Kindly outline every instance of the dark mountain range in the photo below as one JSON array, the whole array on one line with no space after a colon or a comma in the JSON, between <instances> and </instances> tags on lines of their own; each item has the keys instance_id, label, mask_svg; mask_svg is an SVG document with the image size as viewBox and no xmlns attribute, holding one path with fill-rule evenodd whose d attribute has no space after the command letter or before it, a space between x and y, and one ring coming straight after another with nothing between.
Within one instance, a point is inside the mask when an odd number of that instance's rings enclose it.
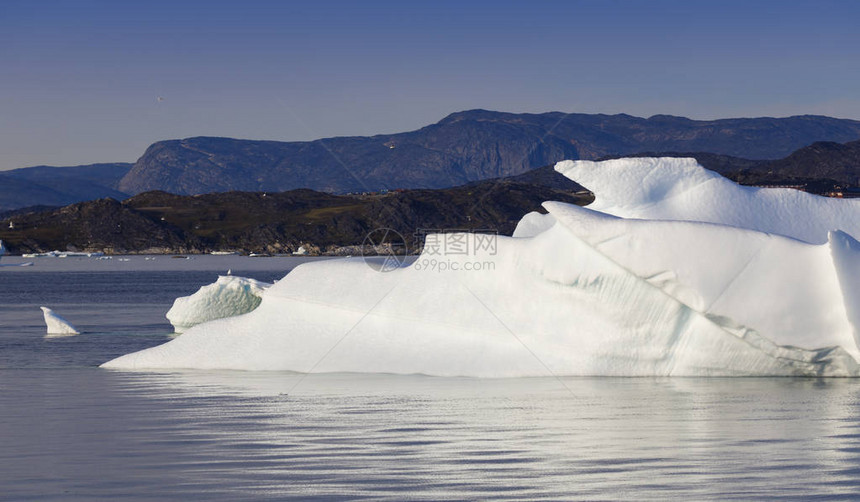
<instances>
[{"instance_id":1,"label":"dark mountain range","mask_svg":"<svg viewBox=\"0 0 860 502\"><path fill-rule=\"evenodd\" d=\"M134 252L189 253L225 250L278 253L295 251L300 245L329 252L336 246L358 246L370 230L382 227L394 228L406 237L412 247L418 242L414 232L420 229L485 229L509 235L523 213L540 209L540 203L548 199L584 204L592 199L584 188L554 171L552 164L513 176L473 182L449 189L419 189L355 195L335 195L304 189L282 192L227 192L190 196L156 191L143 193L121 202L109 198L62 207L0 212L0 236L13 251L23 252L59 249ZM701 165L745 184L793 184L818 193L827 193L839 185L855 185L860 168L860 140L843 144L815 143L779 160L752 160L711 153L643 153L630 156L660 156L695 157ZM9 176L13 183L21 180Z\"/></svg>"},{"instance_id":2,"label":"dark mountain range","mask_svg":"<svg viewBox=\"0 0 860 502\"><path fill-rule=\"evenodd\" d=\"M816 116L698 121L662 115L644 119L626 115L546 114L516 114L474 110L450 115L438 123L413 132L369 137L344 137L305 142L254 141L203 137L153 143L135 165L118 163L70 167L36 167L0 172L0 211L38 205L55 206L105 197L121 200L132 194L155 189L180 194L234 191L280 191L306 187L329 193L370 192L382 189L456 186L479 180L518 175L538 166L549 165L566 158L598 159L611 155L639 155L643 152L661 152L652 154L694 156L707 167L750 184L782 178L810 179L823 177L856 186L860 171L855 142L842 145L831 142L856 141L860 134L860 122ZM795 149L820 140L826 140L769 165L761 160L786 156Z\"/></svg>"},{"instance_id":3,"label":"dark mountain range","mask_svg":"<svg viewBox=\"0 0 860 502\"><path fill-rule=\"evenodd\" d=\"M39 166L0 172L0 211L35 205L65 205L80 201L106 197L121 199L129 196L115 188L121 178L125 176L132 167L131 163L112 163L65 167Z\"/></svg>"},{"instance_id":4,"label":"dark mountain range","mask_svg":"<svg viewBox=\"0 0 860 502\"><path fill-rule=\"evenodd\" d=\"M583 204L592 201L591 196L534 184L505 180L490 180L448 189L424 189L369 195L334 195L303 189L278 193L231 192L192 196L176 195L157 191L140 194L121 202L109 198L80 203L58 209L15 215L0 221L0 237L13 252L42 252L56 249L100 251L111 253L142 252L169 253L195 253L219 250L238 250L274 253L292 252L300 246L332 252L334 247L360 245L369 232L377 228L392 228L401 233L412 248L421 242L420 230L475 229L510 234L524 213L539 209L544 200L557 200Z\"/></svg>"},{"instance_id":5,"label":"dark mountain range","mask_svg":"<svg viewBox=\"0 0 860 502\"><path fill-rule=\"evenodd\" d=\"M595 159L609 155L623 155L646 151L696 151L754 159L776 159L817 141L849 142L860 138L860 121L811 116L700 121L664 115L644 119L627 115L598 115L553 113L519 114L474 110L452 114L438 123L410 132L369 137L344 137L304 142L257 141L204 137L158 142L149 148L117 186L120 191L133 194L155 189L180 194L194 194L234 190L257 191L281 191L304 187L334 193L401 188L434 188L454 186L484 179L511 176L565 159Z\"/></svg>"}]
</instances>

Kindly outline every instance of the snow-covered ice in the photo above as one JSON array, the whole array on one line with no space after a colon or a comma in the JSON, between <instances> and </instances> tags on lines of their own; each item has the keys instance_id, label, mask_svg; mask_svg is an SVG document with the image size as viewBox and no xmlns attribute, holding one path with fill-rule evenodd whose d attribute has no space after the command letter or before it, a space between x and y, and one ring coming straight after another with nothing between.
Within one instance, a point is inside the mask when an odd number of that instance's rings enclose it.
<instances>
[{"instance_id":1,"label":"snow-covered ice","mask_svg":"<svg viewBox=\"0 0 860 502\"><path fill-rule=\"evenodd\" d=\"M193 326L216 319L235 316L253 311L260 304L264 291L269 288L271 284L244 277L228 275L218 277L216 282L202 287L196 292L190 296L177 298L166 316L174 327L176 333L182 333Z\"/></svg>"},{"instance_id":2,"label":"snow-covered ice","mask_svg":"<svg viewBox=\"0 0 860 502\"><path fill-rule=\"evenodd\" d=\"M802 347L840 346L860 360L856 341L858 325L855 306L860 308L860 295L849 289L839 279L860 274L860 246L851 236L839 231L831 233L827 244L813 245L787 237L714 224L680 221L650 221L618 218L575 206L556 202L548 202L544 205L561 225L601 254L683 304L729 328L728 322L757 331L759 335L783 345Z\"/></svg>"},{"instance_id":3,"label":"snow-covered ice","mask_svg":"<svg viewBox=\"0 0 860 502\"><path fill-rule=\"evenodd\" d=\"M47 330L47 335L77 335L81 333L65 319L50 308L42 306L41 309L42 310Z\"/></svg>"},{"instance_id":4,"label":"snow-covered ice","mask_svg":"<svg viewBox=\"0 0 860 502\"><path fill-rule=\"evenodd\" d=\"M764 375L860 376L858 340L860 313L860 244L854 239L860 206L851 202L742 188L699 168L693 161L673 159L625 159L625 163L561 164L557 168L596 193L595 211L553 201L544 204L549 214L531 213L523 217L513 237L499 237L492 248L482 247L476 235L462 234L468 254L426 250L412 265L381 274L358 258L302 264L265 292L258 307L249 314L202 323L167 344L115 359L103 365L109 368L217 368L314 372L370 372L487 377L566 375L650 376L655 375L723 376ZM794 204L802 204L810 213L804 218ZM625 201L622 190L628 190L633 202Z\"/></svg>"},{"instance_id":5,"label":"snow-covered ice","mask_svg":"<svg viewBox=\"0 0 860 502\"><path fill-rule=\"evenodd\" d=\"M592 191L596 200L588 207L594 210L626 218L658 220L685 220L717 223L787 236L813 243L825 243L830 230L841 230L860 238L860 199L848 200L823 197L788 188L762 188L741 186L700 166L693 158L625 158L599 162L587 161L563 161L554 166L557 171Z\"/></svg>"},{"instance_id":6,"label":"snow-covered ice","mask_svg":"<svg viewBox=\"0 0 860 502\"><path fill-rule=\"evenodd\" d=\"M554 217L548 213L544 214L537 212L531 212L523 216L516 226L512 236L515 237L531 237L540 233L552 227L555 222Z\"/></svg>"}]
</instances>

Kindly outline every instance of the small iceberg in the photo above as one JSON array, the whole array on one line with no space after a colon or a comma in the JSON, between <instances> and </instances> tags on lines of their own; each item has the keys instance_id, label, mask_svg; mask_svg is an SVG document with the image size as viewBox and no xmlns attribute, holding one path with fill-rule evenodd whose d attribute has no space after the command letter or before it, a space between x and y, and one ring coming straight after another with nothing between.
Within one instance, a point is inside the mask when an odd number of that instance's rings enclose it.
<instances>
[{"instance_id":1,"label":"small iceberg","mask_svg":"<svg viewBox=\"0 0 860 502\"><path fill-rule=\"evenodd\" d=\"M176 333L181 333L194 326L208 321L241 315L255 310L261 303L264 291L273 285L248 278L228 275L218 277L216 282L202 287L196 292L190 296L177 298L166 316L173 326Z\"/></svg>"},{"instance_id":2,"label":"small iceberg","mask_svg":"<svg viewBox=\"0 0 860 502\"><path fill-rule=\"evenodd\" d=\"M65 319L61 316L57 314L50 308L42 306L41 309L43 313L47 329L47 335L77 335L81 333Z\"/></svg>"}]
</instances>

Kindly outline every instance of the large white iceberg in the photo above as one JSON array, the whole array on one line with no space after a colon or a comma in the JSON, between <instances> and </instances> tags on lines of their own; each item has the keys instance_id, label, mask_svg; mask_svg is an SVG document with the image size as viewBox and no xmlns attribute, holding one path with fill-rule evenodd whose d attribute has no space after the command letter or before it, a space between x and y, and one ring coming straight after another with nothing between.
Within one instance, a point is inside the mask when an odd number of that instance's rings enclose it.
<instances>
[{"instance_id":1,"label":"large white iceberg","mask_svg":"<svg viewBox=\"0 0 860 502\"><path fill-rule=\"evenodd\" d=\"M228 275L218 277L216 282L202 287L196 292L190 296L177 298L166 316L173 326L176 333L182 333L195 325L217 319L235 316L252 311L258 307L265 291L271 284L244 277Z\"/></svg>"},{"instance_id":2,"label":"large white iceberg","mask_svg":"<svg viewBox=\"0 0 860 502\"><path fill-rule=\"evenodd\" d=\"M788 194L779 196L780 203L752 205L771 214L757 214L751 224L739 225L731 219L746 189L729 184L713 203L730 205L733 211L711 208L711 222L626 219L558 202L545 203L548 214L531 213L522 219L513 237L498 237L491 247L484 237L467 234L445 237L459 242L453 250L428 246L412 265L382 274L358 258L302 264L267 291L256 311L199 325L169 343L106 362L107 368L216 368L321 372L370 372L488 377L563 375L651 376L656 375L722 376L765 375L860 376L858 340L860 321L860 243L832 223L849 214L860 215L857 205L839 201L815 201L802 231L777 236L770 225L782 219L781 211L792 211ZM626 163L646 180L666 176L667 170L682 177L661 182L663 198L688 192L684 173L698 180L700 168L673 172L690 161L640 159ZM607 204L602 188L612 183L591 172L593 184L577 178ZM663 212L662 220L682 220L681 206ZM605 176L634 176L630 172L606 170ZM642 205L661 205L661 198L650 200ZM570 175L568 163L558 168Z\"/></svg>"}]
</instances>

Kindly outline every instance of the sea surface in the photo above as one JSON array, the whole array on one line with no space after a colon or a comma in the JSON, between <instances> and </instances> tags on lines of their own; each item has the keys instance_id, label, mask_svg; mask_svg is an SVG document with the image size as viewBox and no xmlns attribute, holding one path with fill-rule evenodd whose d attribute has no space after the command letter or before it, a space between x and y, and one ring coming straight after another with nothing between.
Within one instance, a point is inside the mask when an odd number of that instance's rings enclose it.
<instances>
[{"instance_id":1,"label":"sea surface","mask_svg":"<svg viewBox=\"0 0 860 502\"><path fill-rule=\"evenodd\" d=\"M205 500L615 500L850 500L860 495L860 381L843 379L746 378L732 379L656 378L571 378L481 379L416 376L214 371L130 372L103 370L98 365L117 356L169 341L172 329L163 316L176 297L186 295L227 272L272 282L303 259L211 256L188 259L136 257L107 260L88 258L3 258L2 265L33 261L33 267L0 267L0 500ZM79 336L47 338L39 306L49 306L84 331Z\"/></svg>"}]
</instances>

